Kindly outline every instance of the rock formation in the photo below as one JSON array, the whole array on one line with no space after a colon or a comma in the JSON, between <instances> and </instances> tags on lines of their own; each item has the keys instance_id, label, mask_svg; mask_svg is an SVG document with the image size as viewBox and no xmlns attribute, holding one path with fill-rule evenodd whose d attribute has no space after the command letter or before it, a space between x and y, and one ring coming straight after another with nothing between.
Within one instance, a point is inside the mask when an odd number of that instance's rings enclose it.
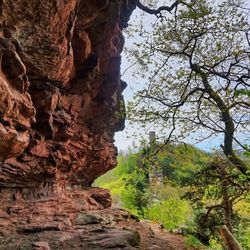
<instances>
[{"instance_id":1,"label":"rock formation","mask_svg":"<svg viewBox=\"0 0 250 250\"><path fill-rule=\"evenodd\" d=\"M1 188L13 188L46 187L56 189L66 189L74 185L89 186L99 176L116 165L116 150L113 144L114 132L123 129L124 116L121 93L125 86L120 80L120 54L124 43L120 25L121 1L97 1L57 0L43 1L31 0L8 1L2 0L1 5L1 24L0 44L1 54L0 125L0 157L1 163L0 182Z\"/></svg>"},{"instance_id":2,"label":"rock formation","mask_svg":"<svg viewBox=\"0 0 250 250\"><path fill-rule=\"evenodd\" d=\"M121 53L124 43L122 28L126 26L130 15L135 6L134 1L116 0L17 0L13 1L1 0L0 5L0 167L0 234L7 235L11 233L48 230L59 230L72 227L81 211L107 208L112 204L107 190L89 187L96 178L116 166L116 157L117 151L113 143L114 133L124 128L125 109L121 93L127 85L120 78Z\"/></svg>"}]
</instances>

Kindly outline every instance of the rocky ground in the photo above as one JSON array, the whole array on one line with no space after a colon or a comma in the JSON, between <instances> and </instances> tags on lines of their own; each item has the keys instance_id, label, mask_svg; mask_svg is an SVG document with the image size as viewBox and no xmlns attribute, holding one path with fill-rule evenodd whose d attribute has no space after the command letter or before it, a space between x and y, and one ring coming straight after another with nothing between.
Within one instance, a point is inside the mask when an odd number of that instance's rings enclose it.
<instances>
[{"instance_id":1,"label":"rocky ground","mask_svg":"<svg viewBox=\"0 0 250 250\"><path fill-rule=\"evenodd\" d=\"M184 246L184 239L182 236L169 233L158 225L146 222L139 222L135 217L124 210L118 209L108 209L91 211L85 212L78 216L75 226L67 229L49 228L39 228L31 230L24 230L7 237L0 236L0 250L35 250L78 249L94 250L111 249L150 249L154 250L159 249L179 250L186 249Z\"/></svg>"}]
</instances>

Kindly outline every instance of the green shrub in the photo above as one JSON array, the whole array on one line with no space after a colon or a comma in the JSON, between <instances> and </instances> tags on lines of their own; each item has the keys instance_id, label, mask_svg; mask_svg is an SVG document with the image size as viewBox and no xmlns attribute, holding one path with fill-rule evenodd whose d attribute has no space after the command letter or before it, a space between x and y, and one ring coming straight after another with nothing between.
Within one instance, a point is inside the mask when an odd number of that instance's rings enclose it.
<instances>
[{"instance_id":1,"label":"green shrub","mask_svg":"<svg viewBox=\"0 0 250 250\"><path fill-rule=\"evenodd\" d=\"M188 202L184 201L179 198L175 198L171 197L166 200L160 202L156 204L149 208L148 215L149 219L150 219L157 222L162 224L166 229L172 230L181 226L184 225L189 218L191 212L189 207Z\"/></svg>"},{"instance_id":2,"label":"green shrub","mask_svg":"<svg viewBox=\"0 0 250 250\"><path fill-rule=\"evenodd\" d=\"M191 235L187 235L185 241L185 247L188 249L192 248L193 250L193 248L198 249L205 249L204 245L202 245L202 244L195 236Z\"/></svg>"}]
</instances>

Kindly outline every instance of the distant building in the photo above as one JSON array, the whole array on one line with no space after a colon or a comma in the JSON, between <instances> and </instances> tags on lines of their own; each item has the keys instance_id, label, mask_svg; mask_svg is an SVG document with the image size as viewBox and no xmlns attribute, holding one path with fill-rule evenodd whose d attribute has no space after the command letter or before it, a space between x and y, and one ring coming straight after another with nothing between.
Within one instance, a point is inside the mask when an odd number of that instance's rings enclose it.
<instances>
[{"instance_id":1,"label":"distant building","mask_svg":"<svg viewBox=\"0 0 250 250\"><path fill-rule=\"evenodd\" d=\"M149 171L149 180L151 184L163 183L163 174L162 169L155 164L153 163L156 163L158 158L157 154L156 154L154 155L153 155L151 167L151 171ZM150 155L154 154L156 152L157 148L156 134L155 131L150 131L149 134L150 153Z\"/></svg>"}]
</instances>

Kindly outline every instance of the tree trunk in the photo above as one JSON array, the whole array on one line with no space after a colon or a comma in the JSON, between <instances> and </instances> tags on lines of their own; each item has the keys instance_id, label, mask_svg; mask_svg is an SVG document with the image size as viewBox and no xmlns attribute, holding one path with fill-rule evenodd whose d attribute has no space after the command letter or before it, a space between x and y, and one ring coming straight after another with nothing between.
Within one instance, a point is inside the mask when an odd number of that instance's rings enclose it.
<instances>
[{"instance_id":1,"label":"tree trunk","mask_svg":"<svg viewBox=\"0 0 250 250\"><path fill-rule=\"evenodd\" d=\"M224 222L227 227L231 233L233 233L232 220L232 205L229 199L228 192L227 181L223 181L222 184L222 192L223 198L224 216Z\"/></svg>"},{"instance_id":2,"label":"tree trunk","mask_svg":"<svg viewBox=\"0 0 250 250\"><path fill-rule=\"evenodd\" d=\"M233 140L235 129L233 118L231 116L229 111L230 111L229 107L220 96L216 91L215 92L209 83L208 78L208 74L201 70L200 66L196 64L191 64L191 69L201 76L203 85L205 89L205 91L209 96L216 104L221 113L222 121L223 121L225 126L224 137L224 141L223 150L225 155L229 160L232 163L244 174L246 174L249 169L249 168L233 151Z\"/></svg>"},{"instance_id":3,"label":"tree trunk","mask_svg":"<svg viewBox=\"0 0 250 250\"><path fill-rule=\"evenodd\" d=\"M243 250L243 249L232 234L229 230L226 225L223 225L220 230L220 233L224 242L226 246L229 250Z\"/></svg>"}]
</instances>

